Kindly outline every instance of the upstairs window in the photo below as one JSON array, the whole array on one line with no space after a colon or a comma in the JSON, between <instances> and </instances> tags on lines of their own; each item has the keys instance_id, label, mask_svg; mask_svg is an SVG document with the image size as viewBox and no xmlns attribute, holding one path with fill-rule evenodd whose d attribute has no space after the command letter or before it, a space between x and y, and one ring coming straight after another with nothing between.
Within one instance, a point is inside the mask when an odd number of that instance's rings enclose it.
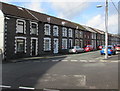
<instances>
[{"instance_id":1,"label":"upstairs window","mask_svg":"<svg viewBox=\"0 0 120 91\"><path fill-rule=\"evenodd\" d=\"M68 34L69 32L69 37L72 37L72 29L67 30L69 31Z\"/></svg>"},{"instance_id":2,"label":"upstairs window","mask_svg":"<svg viewBox=\"0 0 120 91\"><path fill-rule=\"evenodd\" d=\"M44 27L44 34L46 35L50 35L50 25L49 24L45 24Z\"/></svg>"},{"instance_id":3,"label":"upstairs window","mask_svg":"<svg viewBox=\"0 0 120 91\"><path fill-rule=\"evenodd\" d=\"M31 31L30 29L31 33L32 34L33 34L37 35L38 33L38 24L34 22L29 23L31 24Z\"/></svg>"},{"instance_id":4,"label":"upstairs window","mask_svg":"<svg viewBox=\"0 0 120 91\"><path fill-rule=\"evenodd\" d=\"M75 37L78 38L79 36L79 31L77 30L75 30Z\"/></svg>"},{"instance_id":5,"label":"upstairs window","mask_svg":"<svg viewBox=\"0 0 120 91\"><path fill-rule=\"evenodd\" d=\"M26 32L25 25L25 21L23 20L17 19L16 24L16 33L21 33L25 34Z\"/></svg>"},{"instance_id":6,"label":"upstairs window","mask_svg":"<svg viewBox=\"0 0 120 91\"><path fill-rule=\"evenodd\" d=\"M58 36L58 26L53 26L53 36Z\"/></svg>"},{"instance_id":7,"label":"upstairs window","mask_svg":"<svg viewBox=\"0 0 120 91\"><path fill-rule=\"evenodd\" d=\"M67 37L67 28L63 27L62 30L62 35L63 37Z\"/></svg>"},{"instance_id":8,"label":"upstairs window","mask_svg":"<svg viewBox=\"0 0 120 91\"><path fill-rule=\"evenodd\" d=\"M83 33L84 32L80 31L80 38L83 38Z\"/></svg>"}]
</instances>

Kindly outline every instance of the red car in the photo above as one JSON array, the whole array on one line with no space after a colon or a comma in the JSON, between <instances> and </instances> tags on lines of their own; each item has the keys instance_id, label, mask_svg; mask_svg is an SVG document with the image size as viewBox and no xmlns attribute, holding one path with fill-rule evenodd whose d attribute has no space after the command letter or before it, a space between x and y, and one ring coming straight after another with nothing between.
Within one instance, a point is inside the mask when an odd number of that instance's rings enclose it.
<instances>
[{"instance_id":1,"label":"red car","mask_svg":"<svg viewBox=\"0 0 120 91\"><path fill-rule=\"evenodd\" d=\"M94 50L94 47L92 45L88 45L84 48L86 52L88 52Z\"/></svg>"},{"instance_id":2,"label":"red car","mask_svg":"<svg viewBox=\"0 0 120 91\"><path fill-rule=\"evenodd\" d=\"M102 45L97 47L99 48L97 49L101 50L103 50L101 49L105 46Z\"/></svg>"},{"instance_id":3,"label":"red car","mask_svg":"<svg viewBox=\"0 0 120 91\"><path fill-rule=\"evenodd\" d=\"M116 45L115 49L117 50L115 51L120 51L120 45Z\"/></svg>"}]
</instances>

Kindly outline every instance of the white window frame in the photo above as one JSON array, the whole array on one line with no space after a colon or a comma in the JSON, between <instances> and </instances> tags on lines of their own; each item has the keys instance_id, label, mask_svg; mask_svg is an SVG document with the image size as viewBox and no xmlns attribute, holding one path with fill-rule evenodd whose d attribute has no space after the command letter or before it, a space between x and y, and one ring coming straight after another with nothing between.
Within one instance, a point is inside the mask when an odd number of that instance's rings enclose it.
<instances>
[{"instance_id":1,"label":"white window frame","mask_svg":"<svg viewBox=\"0 0 120 91\"><path fill-rule=\"evenodd\" d=\"M38 55L38 38L32 37L31 40L31 49L30 53L31 51L30 55L32 56L32 40L35 39L36 41L36 54L34 55Z\"/></svg>"},{"instance_id":2,"label":"white window frame","mask_svg":"<svg viewBox=\"0 0 120 91\"><path fill-rule=\"evenodd\" d=\"M16 22L16 33L21 33L26 34L26 24L25 20L19 19L17 19ZM18 29L18 25L19 21L22 21L24 23L23 28L24 29L23 32L20 32Z\"/></svg>"},{"instance_id":3,"label":"white window frame","mask_svg":"<svg viewBox=\"0 0 120 91\"><path fill-rule=\"evenodd\" d=\"M62 35L63 37L67 37L67 28L66 27L62 27Z\"/></svg>"},{"instance_id":4,"label":"white window frame","mask_svg":"<svg viewBox=\"0 0 120 91\"><path fill-rule=\"evenodd\" d=\"M79 46L80 42L79 44L79 39L75 39L75 46L78 46ZM78 45L77 44L78 42Z\"/></svg>"},{"instance_id":5,"label":"white window frame","mask_svg":"<svg viewBox=\"0 0 120 91\"><path fill-rule=\"evenodd\" d=\"M36 22L31 22L30 20L30 34L34 34L32 32L32 24L36 24L37 26L37 34L35 35L38 35L38 23Z\"/></svg>"},{"instance_id":6,"label":"white window frame","mask_svg":"<svg viewBox=\"0 0 120 91\"><path fill-rule=\"evenodd\" d=\"M44 51L51 51L51 38L44 38ZM49 40L49 48L47 49L45 49L45 40Z\"/></svg>"},{"instance_id":7,"label":"white window frame","mask_svg":"<svg viewBox=\"0 0 120 91\"><path fill-rule=\"evenodd\" d=\"M83 31L79 31L80 37L81 38L83 38Z\"/></svg>"},{"instance_id":8,"label":"white window frame","mask_svg":"<svg viewBox=\"0 0 120 91\"><path fill-rule=\"evenodd\" d=\"M58 26L54 25L53 28L53 36L58 36L59 34L59 32L58 28L59 30ZM55 33L56 33L56 34L55 35Z\"/></svg>"},{"instance_id":9,"label":"white window frame","mask_svg":"<svg viewBox=\"0 0 120 91\"><path fill-rule=\"evenodd\" d=\"M68 33L69 37L73 37L73 30L70 28L68 31Z\"/></svg>"},{"instance_id":10,"label":"white window frame","mask_svg":"<svg viewBox=\"0 0 120 91\"><path fill-rule=\"evenodd\" d=\"M62 49L67 49L67 39L62 39ZM63 41L66 41L66 43L65 47L63 47L64 45L63 46Z\"/></svg>"},{"instance_id":11,"label":"white window frame","mask_svg":"<svg viewBox=\"0 0 120 91\"><path fill-rule=\"evenodd\" d=\"M75 30L75 37L78 38L79 36L79 31L77 30Z\"/></svg>"},{"instance_id":12,"label":"white window frame","mask_svg":"<svg viewBox=\"0 0 120 91\"><path fill-rule=\"evenodd\" d=\"M51 33L51 28L50 24L45 24L44 27L44 34L46 35L50 35ZM47 34L46 26L48 26L48 32Z\"/></svg>"},{"instance_id":13,"label":"white window frame","mask_svg":"<svg viewBox=\"0 0 120 91\"><path fill-rule=\"evenodd\" d=\"M26 53L27 44L26 43L26 37L15 37L15 49L14 53L17 53L17 39L24 39L25 40L24 51Z\"/></svg>"}]
</instances>

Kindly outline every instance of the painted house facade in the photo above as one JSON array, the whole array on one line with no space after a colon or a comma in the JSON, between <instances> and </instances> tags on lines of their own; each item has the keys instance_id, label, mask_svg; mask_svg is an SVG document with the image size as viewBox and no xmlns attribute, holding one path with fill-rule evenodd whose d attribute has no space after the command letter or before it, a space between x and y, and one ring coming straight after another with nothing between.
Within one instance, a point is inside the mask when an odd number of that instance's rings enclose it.
<instances>
[{"instance_id":1,"label":"painted house facade","mask_svg":"<svg viewBox=\"0 0 120 91\"><path fill-rule=\"evenodd\" d=\"M60 53L67 52L67 49L71 48L73 46L77 46L84 47L88 44L94 44L95 47L96 46L98 45L97 42L98 39L97 36L99 33L98 31L96 34L96 31L94 32L87 29L82 26L83 25L78 24L62 19L61 19L51 16L37 12L24 8L8 4L0 2L0 25L1 23L0 32L0 48L2 52L1 54L3 58L3 59L7 60L12 59L35 56L48 55ZM97 41L96 42L95 45L93 41ZM102 41L100 38L99 41ZM95 35L94 36L94 37L91 36Z\"/></svg>"},{"instance_id":2,"label":"painted house facade","mask_svg":"<svg viewBox=\"0 0 120 91\"><path fill-rule=\"evenodd\" d=\"M3 53L4 53L4 59L14 59L23 57L36 56L55 53L60 53L66 50L74 45L78 45L82 47L83 45L83 37L79 35L81 34L82 36L81 30L82 32L84 28L81 26L80 25L78 26L75 24L65 20L43 14L33 11L23 8L11 5L4 3L0 3L1 9L1 17L3 18L0 18L2 23L1 32L2 41L1 39L2 44L0 45ZM76 42L75 42L76 38L80 41L77 42L80 44L76 44ZM76 31L78 31L78 36L75 36ZM82 41L81 43L79 42Z\"/></svg>"}]
</instances>

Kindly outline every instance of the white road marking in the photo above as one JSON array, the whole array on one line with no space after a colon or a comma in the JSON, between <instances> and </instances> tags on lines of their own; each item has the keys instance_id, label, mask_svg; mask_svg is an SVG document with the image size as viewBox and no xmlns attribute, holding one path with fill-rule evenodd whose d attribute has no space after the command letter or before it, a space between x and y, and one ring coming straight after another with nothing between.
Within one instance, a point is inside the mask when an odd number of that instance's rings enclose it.
<instances>
[{"instance_id":1,"label":"white road marking","mask_svg":"<svg viewBox=\"0 0 120 91\"><path fill-rule=\"evenodd\" d=\"M19 89L27 89L34 90L36 88L28 87L24 87L20 86Z\"/></svg>"},{"instance_id":2,"label":"white road marking","mask_svg":"<svg viewBox=\"0 0 120 91\"><path fill-rule=\"evenodd\" d=\"M52 60L52 62L58 62L60 60Z\"/></svg>"},{"instance_id":3,"label":"white road marking","mask_svg":"<svg viewBox=\"0 0 120 91\"><path fill-rule=\"evenodd\" d=\"M69 60L72 62L77 62L79 60Z\"/></svg>"},{"instance_id":4,"label":"white road marking","mask_svg":"<svg viewBox=\"0 0 120 91\"><path fill-rule=\"evenodd\" d=\"M108 62L105 60L100 60L100 62Z\"/></svg>"},{"instance_id":5,"label":"white road marking","mask_svg":"<svg viewBox=\"0 0 120 91\"><path fill-rule=\"evenodd\" d=\"M67 62L69 60L60 60L63 62Z\"/></svg>"},{"instance_id":6,"label":"white road marking","mask_svg":"<svg viewBox=\"0 0 120 91\"><path fill-rule=\"evenodd\" d=\"M11 88L11 86L0 85L0 88Z\"/></svg>"},{"instance_id":7,"label":"white road marking","mask_svg":"<svg viewBox=\"0 0 120 91\"><path fill-rule=\"evenodd\" d=\"M110 61L113 62L119 62L117 61Z\"/></svg>"},{"instance_id":8,"label":"white road marking","mask_svg":"<svg viewBox=\"0 0 120 91\"><path fill-rule=\"evenodd\" d=\"M80 60L80 62L89 62L86 60Z\"/></svg>"},{"instance_id":9,"label":"white road marking","mask_svg":"<svg viewBox=\"0 0 120 91\"><path fill-rule=\"evenodd\" d=\"M94 60L88 60L88 62L97 62Z\"/></svg>"},{"instance_id":10,"label":"white road marking","mask_svg":"<svg viewBox=\"0 0 120 91\"><path fill-rule=\"evenodd\" d=\"M43 91L61 91L59 90L49 89L45 89L44 87Z\"/></svg>"}]
</instances>

